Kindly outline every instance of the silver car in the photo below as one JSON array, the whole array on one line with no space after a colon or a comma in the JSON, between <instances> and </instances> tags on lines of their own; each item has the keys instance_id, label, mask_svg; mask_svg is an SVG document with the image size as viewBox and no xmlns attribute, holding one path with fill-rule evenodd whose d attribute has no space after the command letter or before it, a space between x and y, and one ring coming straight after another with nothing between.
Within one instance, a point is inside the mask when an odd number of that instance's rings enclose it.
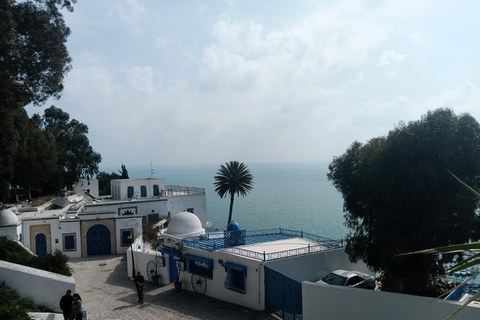
<instances>
[{"instance_id":1,"label":"silver car","mask_svg":"<svg viewBox=\"0 0 480 320\"><path fill-rule=\"evenodd\" d=\"M316 283L324 283L332 285L344 286L348 286L356 288L375 289L375 278L370 275L356 271L336 270L325 276L320 280Z\"/></svg>"}]
</instances>

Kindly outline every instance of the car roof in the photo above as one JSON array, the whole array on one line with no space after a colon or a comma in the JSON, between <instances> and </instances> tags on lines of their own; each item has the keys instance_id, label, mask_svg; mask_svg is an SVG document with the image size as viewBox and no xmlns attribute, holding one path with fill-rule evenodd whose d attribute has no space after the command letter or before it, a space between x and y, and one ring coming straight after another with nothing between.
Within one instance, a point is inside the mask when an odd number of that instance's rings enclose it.
<instances>
[{"instance_id":1,"label":"car roof","mask_svg":"<svg viewBox=\"0 0 480 320\"><path fill-rule=\"evenodd\" d=\"M344 277L349 278L356 275L365 278L369 278L373 277L373 276L363 273L356 271L350 271L339 269L331 272L335 274Z\"/></svg>"}]
</instances>

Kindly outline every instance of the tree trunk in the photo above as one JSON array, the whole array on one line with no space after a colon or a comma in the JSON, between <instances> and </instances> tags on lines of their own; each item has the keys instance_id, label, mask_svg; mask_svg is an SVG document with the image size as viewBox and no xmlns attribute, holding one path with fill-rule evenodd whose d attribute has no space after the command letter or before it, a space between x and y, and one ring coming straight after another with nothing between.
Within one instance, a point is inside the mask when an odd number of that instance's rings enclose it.
<instances>
[{"instance_id":1,"label":"tree trunk","mask_svg":"<svg viewBox=\"0 0 480 320\"><path fill-rule=\"evenodd\" d=\"M234 193L232 193L230 199L229 215L228 219L227 228L230 223L231 223L232 219L233 206L234 200Z\"/></svg>"}]
</instances>

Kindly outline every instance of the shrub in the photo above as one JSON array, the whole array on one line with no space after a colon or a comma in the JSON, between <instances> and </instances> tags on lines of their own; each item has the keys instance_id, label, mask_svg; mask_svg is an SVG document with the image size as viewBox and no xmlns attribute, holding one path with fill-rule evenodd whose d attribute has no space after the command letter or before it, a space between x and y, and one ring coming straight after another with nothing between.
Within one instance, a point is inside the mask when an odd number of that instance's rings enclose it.
<instances>
[{"instance_id":1,"label":"shrub","mask_svg":"<svg viewBox=\"0 0 480 320\"><path fill-rule=\"evenodd\" d=\"M35 256L26 250L18 243L5 237L0 237L0 260L14 263L39 269L69 276L73 275L68 264L68 257L59 250L57 249L51 254Z\"/></svg>"},{"instance_id":2,"label":"shrub","mask_svg":"<svg viewBox=\"0 0 480 320\"><path fill-rule=\"evenodd\" d=\"M4 281L0 285L0 319L5 320L28 320L32 319L28 316L28 312L53 312L52 308L44 305L42 306L35 305L35 303L30 299L25 299L20 297L16 291L6 285Z\"/></svg>"}]
</instances>

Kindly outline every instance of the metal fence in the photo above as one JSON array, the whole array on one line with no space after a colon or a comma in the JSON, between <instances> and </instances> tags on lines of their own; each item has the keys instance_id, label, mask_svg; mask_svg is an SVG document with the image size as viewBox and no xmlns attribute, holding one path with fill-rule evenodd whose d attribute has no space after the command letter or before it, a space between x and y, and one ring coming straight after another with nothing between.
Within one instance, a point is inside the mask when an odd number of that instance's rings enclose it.
<instances>
[{"instance_id":1,"label":"metal fence","mask_svg":"<svg viewBox=\"0 0 480 320\"><path fill-rule=\"evenodd\" d=\"M205 189L203 188L192 187L173 185L166 185L165 187L166 189L161 191L163 197L164 196L178 196L194 194L200 193L201 194L205 194Z\"/></svg>"},{"instance_id":2,"label":"metal fence","mask_svg":"<svg viewBox=\"0 0 480 320\"><path fill-rule=\"evenodd\" d=\"M310 245L300 248L293 249L269 253L264 252L260 253L242 248L237 245L232 245L232 241L229 240L235 231L224 231L223 234L216 232L194 237L190 237L183 240L184 245L208 251L223 250L230 253L255 259L266 261L278 259L324 251L345 246L343 240L335 240L300 231L278 228L273 229L268 229L247 231L244 233L245 237L244 241L237 242L243 244L252 244L279 240L299 237L316 241L319 245Z\"/></svg>"}]
</instances>

